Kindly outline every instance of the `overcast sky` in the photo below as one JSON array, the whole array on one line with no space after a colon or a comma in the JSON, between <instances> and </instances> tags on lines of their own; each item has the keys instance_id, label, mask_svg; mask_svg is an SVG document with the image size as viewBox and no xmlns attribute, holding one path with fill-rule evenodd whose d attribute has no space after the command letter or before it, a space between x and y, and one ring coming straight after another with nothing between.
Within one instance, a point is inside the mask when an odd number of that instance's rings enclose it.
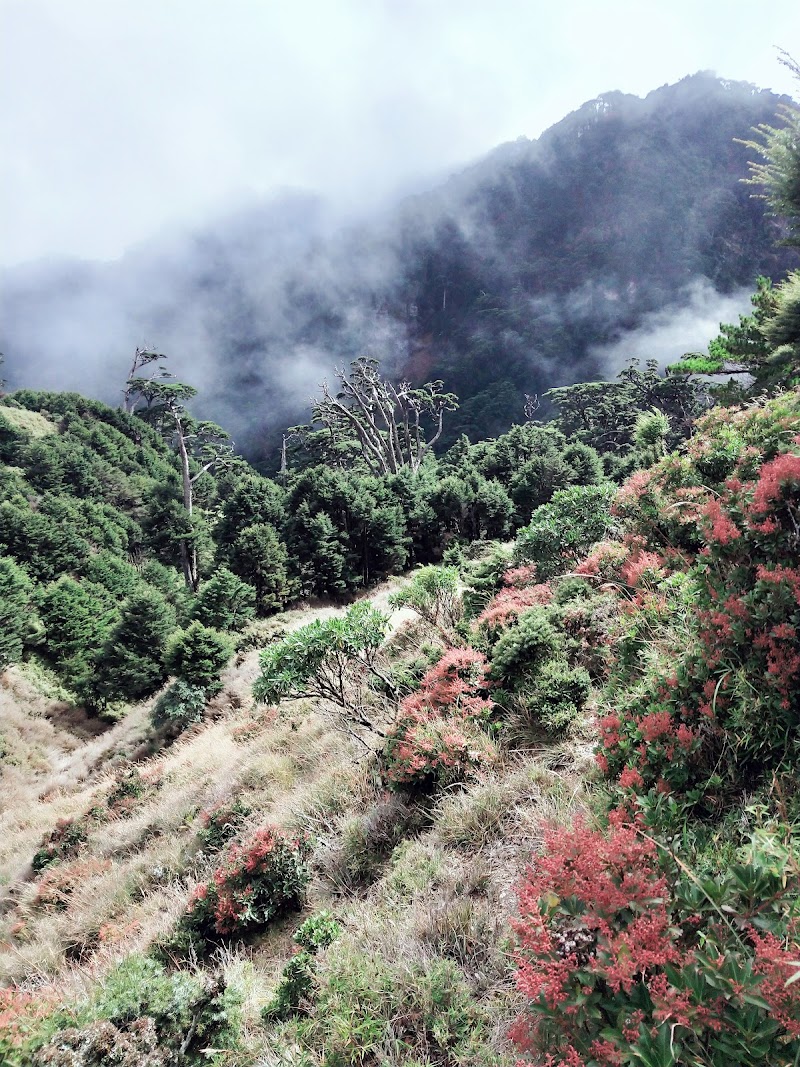
<instances>
[{"instance_id":1,"label":"overcast sky","mask_svg":"<svg viewBox=\"0 0 800 1067\"><path fill-rule=\"evenodd\" d=\"M349 209L373 203L419 179L457 166L518 135L533 137L588 99L615 88L639 95L701 69L797 95L798 85L776 59L778 46L800 58L800 2L793 0L621 0L254 0L0 0L0 262L7 264L53 255L112 258L166 225L193 224L281 187L315 188Z\"/></svg>"}]
</instances>

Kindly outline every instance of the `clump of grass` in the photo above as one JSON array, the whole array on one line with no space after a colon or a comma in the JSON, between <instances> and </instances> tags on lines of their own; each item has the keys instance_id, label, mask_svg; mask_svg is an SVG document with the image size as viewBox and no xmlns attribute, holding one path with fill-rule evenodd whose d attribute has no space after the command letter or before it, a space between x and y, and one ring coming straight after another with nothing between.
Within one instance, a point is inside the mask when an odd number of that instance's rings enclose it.
<instances>
[{"instance_id":1,"label":"clump of grass","mask_svg":"<svg viewBox=\"0 0 800 1067\"><path fill-rule=\"evenodd\" d=\"M364 813L346 816L340 823L336 837L315 855L316 866L337 892L344 893L363 888L376 880L394 849L408 837L419 831L427 823L423 811L393 793L374 801Z\"/></svg>"},{"instance_id":2,"label":"clump of grass","mask_svg":"<svg viewBox=\"0 0 800 1067\"><path fill-rule=\"evenodd\" d=\"M524 834L546 822L571 820L580 801L580 790L576 779L558 773L539 763L525 763L441 800L434 814L435 834L444 844L473 852L500 840L522 840ZM539 837L537 828L531 842Z\"/></svg>"}]
</instances>

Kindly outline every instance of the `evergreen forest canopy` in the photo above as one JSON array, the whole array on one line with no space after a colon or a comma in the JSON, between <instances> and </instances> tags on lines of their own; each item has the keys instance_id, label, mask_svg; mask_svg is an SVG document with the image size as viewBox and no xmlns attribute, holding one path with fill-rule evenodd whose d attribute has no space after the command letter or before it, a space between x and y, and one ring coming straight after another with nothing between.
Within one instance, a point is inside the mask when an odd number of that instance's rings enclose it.
<instances>
[{"instance_id":1,"label":"evergreen forest canopy","mask_svg":"<svg viewBox=\"0 0 800 1067\"><path fill-rule=\"evenodd\" d=\"M329 217L323 204L301 195L235 216L190 237L142 246L115 264L74 264L12 271L4 278L1 345L12 386L78 389L116 404L116 372L130 345L151 339L169 353L179 375L199 389L197 411L228 429L242 452L269 474L276 473L281 431L304 418L314 384L363 354L379 359L388 378L407 378L415 386L440 378L460 399L460 409L446 420L440 444L447 447L465 431L473 441L501 434L523 418L525 399L553 387L615 374L602 353L662 309L681 309L698 292L727 294L752 285L758 274L777 281L791 265L760 202L741 181L753 152L744 144L754 126L772 122L780 98L752 86L698 74L639 98L611 92L589 102L535 140L509 143L440 187L408 199L382 218L341 226Z\"/></svg>"},{"instance_id":2,"label":"evergreen forest canopy","mask_svg":"<svg viewBox=\"0 0 800 1067\"><path fill-rule=\"evenodd\" d=\"M137 348L120 411L76 394L19 389L0 399L0 665L8 682L47 675L94 714L136 722L136 702L150 701L145 736L156 759L88 767L74 778L36 778L43 755L11 721L0 736L14 790L31 774L30 810L4 813L26 862L0 849L3 878L12 885L0 915L0 1056L13 1067L293 1063L300 1067L550 1064L554 1067L788 1067L800 1060L800 789L800 269L757 283L752 314L722 326L705 357L690 352L663 373L652 361L630 363L616 378L550 388L551 420L521 422L493 438L429 447L461 409L446 379L410 384L361 356L321 390L309 424L290 428L277 480L266 479L233 451L224 429L190 414L194 386L175 379L163 354ZM800 111L794 106L750 137L751 176L794 257L800 244ZM309 595L350 605L277 630L260 620ZM419 563L386 601L395 618L357 592ZM248 695L208 709L239 668L247 676ZM516 882L516 911L508 917L509 878ZM242 665L259 648L257 673Z\"/></svg>"}]
</instances>

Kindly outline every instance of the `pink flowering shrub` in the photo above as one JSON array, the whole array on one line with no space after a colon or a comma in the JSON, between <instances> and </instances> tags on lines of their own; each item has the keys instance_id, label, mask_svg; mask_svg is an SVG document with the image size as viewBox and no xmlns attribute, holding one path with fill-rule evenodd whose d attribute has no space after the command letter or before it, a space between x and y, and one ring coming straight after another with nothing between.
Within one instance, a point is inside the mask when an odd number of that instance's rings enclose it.
<instances>
[{"instance_id":1,"label":"pink flowering shrub","mask_svg":"<svg viewBox=\"0 0 800 1067\"><path fill-rule=\"evenodd\" d=\"M265 826L258 831L244 844L231 844L223 855L220 863L209 881L198 885L191 895L173 947L188 947L191 943L197 950L221 938L238 938L266 926L276 917L301 905L309 875L305 862L310 848L304 839L290 838L275 827Z\"/></svg>"},{"instance_id":2,"label":"pink flowering shrub","mask_svg":"<svg viewBox=\"0 0 800 1067\"><path fill-rule=\"evenodd\" d=\"M617 513L627 518L627 543L638 543L618 571L635 593L623 607L628 629L618 640L617 685L610 714L602 720L598 762L623 794L635 797L656 789L662 792L691 791L709 808L721 789L736 791L766 780L784 763L797 741L800 718L800 541L800 458L791 430L800 425L800 414L789 417L786 400L744 414L716 412L707 424L724 439L721 452L694 440L688 457L671 457L627 483L616 500ZM644 688L625 690L632 664L672 610L658 580L671 572L690 582L692 613L677 647L664 650L665 669L651 668ZM719 471L724 480L716 485L699 486L700 460L713 456L701 472ZM735 449L729 448L731 426L742 438ZM766 442L766 459L751 441Z\"/></svg>"},{"instance_id":3,"label":"pink flowering shrub","mask_svg":"<svg viewBox=\"0 0 800 1067\"><path fill-rule=\"evenodd\" d=\"M485 656L472 648L449 649L424 676L419 690L403 700L395 723L389 732L383 752L383 761L387 780L391 785L427 790L469 777L494 759L494 747L480 725L488 720L494 705L484 694L488 688L488 664Z\"/></svg>"},{"instance_id":4,"label":"pink flowering shrub","mask_svg":"<svg viewBox=\"0 0 800 1067\"><path fill-rule=\"evenodd\" d=\"M539 583L523 584L519 577L520 573L535 573L535 568L526 567L506 572L504 579L504 587L495 595L481 614L476 618L476 625L491 633L512 623L531 607L545 605L552 601L552 590L549 583Z\"/></svg>"},{"instance_id":5,"label":"pink flowering shrub","mask_svg":"<svg viewBox=\"0 0 800 1067\"><path fill-rule=\"evenodd\" d=\"M464 780L492 762L495 757L494 746L474 720L457 716L449 717L421 709L404 709L401 713L387 741L384 751L385 773L388 782L393 786L411 787L425 791Z\"/></svg>"},{"instance_id":6,"label":"pink flowering shrub","mask_svg":"<svg viewBox=\"0 0 800 1067\"><path fill-rule=\"evenodd\" d=\"M662 1067L701 1062L711 1067L789 1065L800 1052L800 988L785 982L795 972L800 946L774 904L785 893L780 876L752 867L741 867L730 877L699 887L685 879L640 827L614 812L606 834L578 824L573 830L555 829L546 837L544 853L528 872L519 890L517 986L527 999L528 1009L511 1030L517 1045L537 1063L575 1067L614 1067L634 1063ZM766 906L758 894L772 898Z\"/></svg>"},{"instance_id":7,"label":"pink flowering shrub","mask_svg":"<svg viewBox=\"0 0 800 1067\"><path fill-rule=\"evenodd\" d=\"M681 1067L686 1064L787 1067L800 1061L800 981L790 981L800 970L796 831L798 742L800 738L800 405L799 393L741 412L715 411L701 422L684 455L667 457L648 471L637 472L619 492L613 507L623 538L599 545L576 570L618 600L617 632L612 634L610 680L603 696L596 760L608 783L609 828L552 832L520 888L518 985L529 1007L512 1032L520 1049L538 1064L574 1067ZM768 812L763 853L744 844L747 823L758 810ZM745 797L759 801L736 815ZM725 822L726 806L737 822Z\"/></svg>"},{"instance_id":8,"label":"pink flowering shrub","mask_svg":"<svg viewBox=\"0 0 800 1067\"><path fill-rule=\"evenodd\" d=\"M47 1021L49 1016L59 1008L60 996L55 986L40 985L33 991L23 990L13 986L0 989L0 1063L16 1064L33 1062L29 1056L30 1044L36 1033Z\"/></svg>"}]
</instances>

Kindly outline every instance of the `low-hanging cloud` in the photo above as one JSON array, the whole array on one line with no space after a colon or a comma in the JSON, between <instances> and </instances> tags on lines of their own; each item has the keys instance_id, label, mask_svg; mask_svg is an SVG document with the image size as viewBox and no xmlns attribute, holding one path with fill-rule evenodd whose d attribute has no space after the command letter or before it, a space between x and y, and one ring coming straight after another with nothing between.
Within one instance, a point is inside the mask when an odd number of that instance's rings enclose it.
<instances>
[{"instance_id":1,"label":"low-hanging cloud","mask_svg":"<svg viewBox=\"0 0 800 1067\"><path fill-rule=\"evenodd\" d=\"M646 315L640 326L623 334L617 342L591 348L591 354L602 369L604 378L612 378L632 360L655 360L661 369L677 361L687 352L705 352L709 341L718 334L721 323L738 322L739 315L751 312L751 288L741 288L729 294L720 294L706 278L695 279L687 288L685 302L678 306L672 305Z\"/></svg>"},{"instance_id":2,"label":"low-hanging cloud","mask_svg":"<svg viewBox=\"0 0 800 1067\"><path fill-rule=\"evenodd\" d=\"M755 19L743 0L674 0L668 5L632 5L629 0L577 0L561 5L530 4L529 0L405 0L269 3L259 0L139 0L135 3L79 0L4 0L0 5L0 94L8 105L0 110L0 201L2 205L0 261L6 265L53 254L115 259L135 242L174 222L197 226L222 208L287 187L317 190L341 205L377 204L423 176L440 174L521 134L533 137L583 101L613 88L640 94L699 68L791 92L791 76L775 61L775 26L787 42L800 35L800 10L795 0L772 0L769 19Z\"/></svg>"}]
</instances>

